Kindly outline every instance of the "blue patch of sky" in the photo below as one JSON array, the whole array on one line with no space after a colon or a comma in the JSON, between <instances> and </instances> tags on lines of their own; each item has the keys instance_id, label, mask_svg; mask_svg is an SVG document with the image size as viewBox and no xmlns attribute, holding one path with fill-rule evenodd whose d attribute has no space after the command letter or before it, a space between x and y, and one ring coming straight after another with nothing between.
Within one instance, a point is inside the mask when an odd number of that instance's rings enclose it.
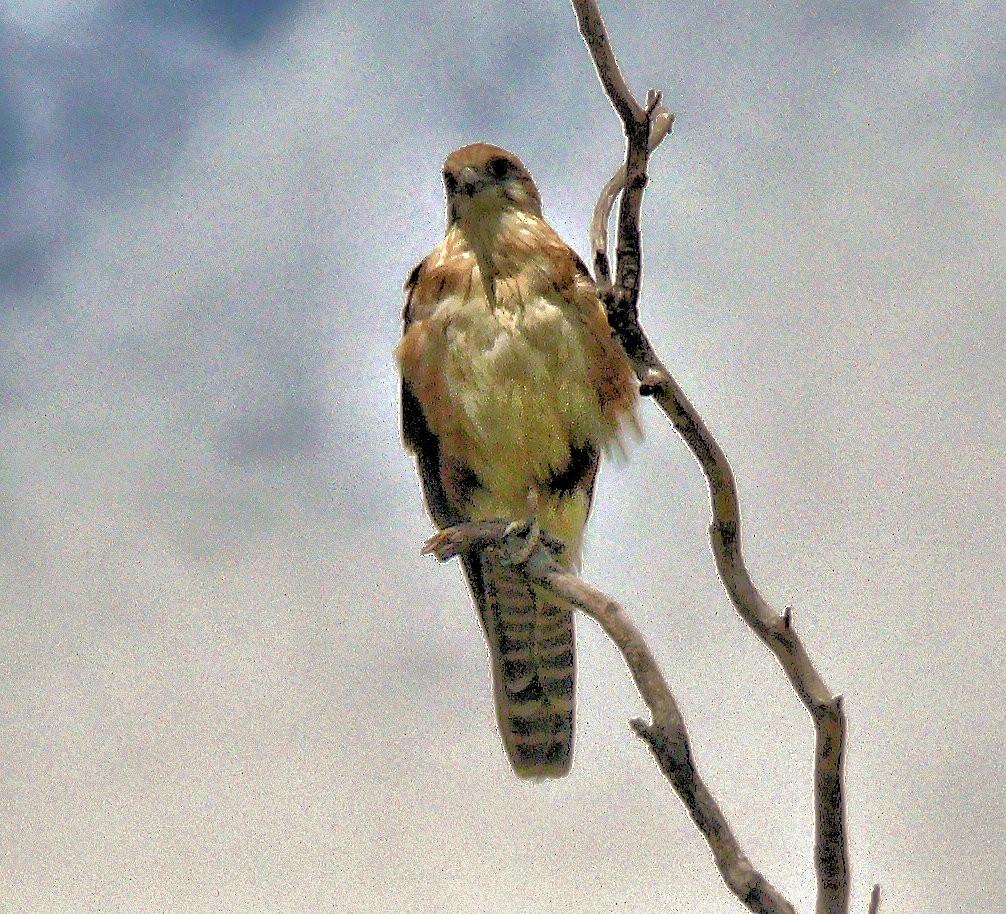
<instances>
[{"instance_id":1,"label":"blue patch of sky","mask_svg":"<svg viewBox=\"0 0 1006 914\"><path fill-rule=\"evenodd\" d=\"M831 35L838 34L867 47L876 48L888 48L901 45L926 24L937 11L939 5L933 0L855 0L851 2L838 2L834 0L809 0L805 6L805 20L812 31Z\"/></svg>"},{"instance_id":2,"label":"blue patch of sky","mask_svg":"<svg viewBox=\"0 0 1006 914\"><path fill-rule=\"evenodd\" d=\"M240 51L252 47L289 20L302 4L302 0L192 0L182 4L174 0L133 0L126 6L156 22L183 24L207 30L231 47Z\"/></svg>"},{"instance_id":3,"label":"blue patch of sky","mask_svg":"<svg viewBox=\"0 0 1006 914\"><path fill-rule=\"evenodd\" d=\"M0 302L43 285L53 258L74 235L79 214L87 202L154 180L184 140L205 91L228 72L228 64L289 22L301 0L254 0L244 3L203 0L181 4L164 0L125 0L117 4L95 6L49 21L34 31L9 19L0 21L0 226Z\"/></svg>"}]
</instances>

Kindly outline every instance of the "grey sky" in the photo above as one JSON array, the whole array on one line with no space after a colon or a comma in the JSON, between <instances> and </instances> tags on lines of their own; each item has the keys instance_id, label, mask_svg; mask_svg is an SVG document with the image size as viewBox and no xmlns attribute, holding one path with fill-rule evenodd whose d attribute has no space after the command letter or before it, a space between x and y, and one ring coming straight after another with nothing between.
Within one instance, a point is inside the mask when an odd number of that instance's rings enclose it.
<instances>
[{"instance_id":1,"label":"grey sky","mask_svg":"<svg viewBox=\"0 0 1006 914\"><path fill-rule=\"evenodd\" d=\"M412 465L399 448L394 363L404 275L443 232L440 162L453 147L480 138L521 154L542 188L547 217L582 253L593 198L622 153L619 132L565 3L195 3L121 2L0 5L0 581L7 598L0 619L0 899L9 912L536 912L552 908L738 911L686 815L625 723L643 710L617 654L588 621L579 625L579 734L573 774L559 783L529 786L511 777L495 731L482 637L458 571L417 556L428 530ZM621 60L635 90L661 86L679 121L654 161L646 203L645 319L652 337L732 458L744 501L750 565L767 598L788 605L831 688L845 695L852 730L847 771L856 909L881 880L889 911L995 910L1005 855L1002 670L1005 666L1003 472L1006 27L998 4L804 2L787 5L642 2L604 5ZM652 642L686 715L699 763L756 865L805 911L812 910L810 724L775 663L728 606L706 546L707 500L697 466L651 408L629 463L604 468L585 553L585 576L625 602Z\"/></svg>"}]
</instances>

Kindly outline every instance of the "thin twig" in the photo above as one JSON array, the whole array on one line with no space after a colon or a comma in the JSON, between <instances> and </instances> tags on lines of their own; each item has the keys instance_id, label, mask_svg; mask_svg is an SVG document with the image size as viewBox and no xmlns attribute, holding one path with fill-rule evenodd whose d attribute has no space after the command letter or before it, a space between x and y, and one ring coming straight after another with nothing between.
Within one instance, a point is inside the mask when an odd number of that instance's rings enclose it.
<instances>
[{"instance_id":1,"label":"thin twig","mask_svg":"<svg viewBox=\"0 0 1006 914\"><path fill-rule=\"evenodd\" d=\"M782 617L766 603L752 581L742 556L740 510L736 485L728 460L697 412L656 353L638 322L638 304L642 267L640 220L643 189L646 183L651 118L659 103L659 94L650 91L645 109L636 101L620 73L599 11L594 0L572 0L580 26L608 98L622 121L627 140L624 189L620 198L614 289L599 287L607 309L611 326L630 359L640 381L642 393L652 396L695 454L709 483L713 519L709 531L718 572L738 613L777 657L802 702L811 714L816 732L815 771L815 867L818 879L817 914L844 914L850 909L843 777L845 721L841 697L833 697L811 662L792 625L791 614ZM607 258L607 239L598 233L595 219L591 241L595 253L601 245Z\"/></svg>"},{"instance_id":2,"label":"thin twig","mask_svg":"<svg viewBox=\"0 0 1006 914\"><path fill-rule=\"evenodd\" d=\"M644 112L630 91L619 68L599 7L594 0L574 0L573 6L577 17L580 33L589 48L607 97L616 110L623 123L629 120L642 118Z\"/></svg>"},{"instance_id":3,"label":"thin twig","mask_svg":"<svg viewBox=\"0 0 1006 914\"><path fill-rule=\"evenodd\" d=\"M559 565L554 558L562 552L562 544L550 539L537 545L522 565L528 578L559 597L575 605L597 621L622 654L640 694L652 714L652 724L637 719L630 722L635 732L648 744L662 770L710 846L716 864L727 886L751 911L760 914L795 914L793 906L752 865L744 854L723 813L696 769L683 717L658 664L642 636L620 605ZM444 561L474 549L496 550L504 563L521 564L514 558L523 555L524 547L506 519L472 522L443 530L428 541L422 551Z\"/></svg>"},{"instance_id":4,"label":"thin twig","mask_svg":"<svg viewBox=\"0 0 1006 914\"><path fill-rule=\"evenodd\" d=\"M595 281L602 294L610 294L612 287L610 263L608 252L608 226L613 208L626 183L626 168L623 162L616 170L602 190L594 209L591 223L590 238ZM661 102L655 111L651 123L649 150L651 154L671 131L675 117Z\"/></svg>"}]
</instances>

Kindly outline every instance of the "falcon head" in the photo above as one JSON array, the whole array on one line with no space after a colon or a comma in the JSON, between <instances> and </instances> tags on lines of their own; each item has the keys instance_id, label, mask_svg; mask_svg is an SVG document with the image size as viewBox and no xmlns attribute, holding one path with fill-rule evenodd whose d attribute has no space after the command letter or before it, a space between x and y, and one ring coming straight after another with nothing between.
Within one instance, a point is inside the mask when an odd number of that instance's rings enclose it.
<instances>
[{"instance_id":1,"label":"falcon head","mask_svg":"<svg viewBox=\"0 0 1006 914\"><path fill-rule=\"evenodd\" d=\"M506 209L517 209L541 218L542 213L539 192L529 172L517 156L500 147L485 143L475 143L456 150L446 159L443 170L443 178L446 191L449 225L459 221L479 220L500 215Z\"/></svg>"}]
</instances>

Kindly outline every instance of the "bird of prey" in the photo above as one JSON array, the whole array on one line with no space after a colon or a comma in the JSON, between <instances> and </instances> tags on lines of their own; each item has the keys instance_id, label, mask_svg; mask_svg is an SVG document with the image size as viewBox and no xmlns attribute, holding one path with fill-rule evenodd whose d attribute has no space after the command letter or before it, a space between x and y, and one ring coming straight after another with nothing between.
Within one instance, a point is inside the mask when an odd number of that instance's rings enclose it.
<instances>
[{"instance_id":1,"label":"bird of prey","mask_svg":"<svg viewBox=\"0 0 1006 914\"><path fill-rule=\"evenodd\" d=\"M614 340L596 287L580 258L543 218L539 190L520 159L498 146L477 142L454 151L442 168L447 200L447 229L443 241L412 271L405 285L404 334L396 353L401 375L402 431L406 448L415 455L427 508L439 529L477 519L500 518L532 522L564 543L563 562L578 571L582 540L602 451L620 448L623 432L637 427L637 384L625 355ZM562 777L572 763L575 690L573 609L527 581L517 569L478 551L461 557L489 647L496 714L502 742L516 775L526 778Z\"/></svg>"}]
</instances>

